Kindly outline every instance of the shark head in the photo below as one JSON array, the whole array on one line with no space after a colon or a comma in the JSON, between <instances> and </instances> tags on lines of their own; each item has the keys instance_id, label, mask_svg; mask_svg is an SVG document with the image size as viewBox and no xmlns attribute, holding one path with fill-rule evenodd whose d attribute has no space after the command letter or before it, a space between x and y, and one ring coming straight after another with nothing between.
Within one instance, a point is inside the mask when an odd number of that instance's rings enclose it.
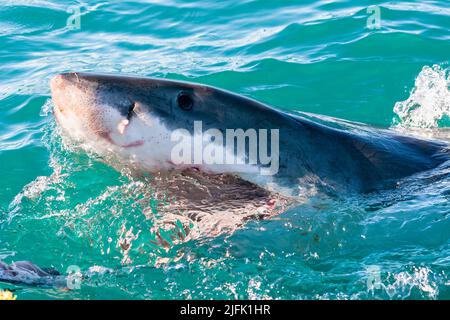
<instances>
[{"instance_id":1,"label":"shark head","mask_svg":"<svg viewBox=\"0 0 450 320\"><path fill-rule=\"evenodd\" d=\"M259 128L274 129L274 118L281 117L279 113L269 107L250 99L222 90L208 86L172 80L84 73L65 73L54 76L51 81L52 98L55 106L54 113L57 121L68 135L101 154L107 153L120 160L130 160L151 171L158 171L189 167L194 167L211 172L245 171L249 173L255 173L259 166L258 161L259 138L269 139L271 132L260 137ZM250 143L243 149L235 145L227 145L232 137L234 142ZM205 140L210 146L208 150L204 150ZM200 151L195 144L196 140L202 147ZM236 130L230 133L228 142L226 135L231 130ZM253 162L248 161L250 156L255 158Z\"/></svg>"}]
</instances>

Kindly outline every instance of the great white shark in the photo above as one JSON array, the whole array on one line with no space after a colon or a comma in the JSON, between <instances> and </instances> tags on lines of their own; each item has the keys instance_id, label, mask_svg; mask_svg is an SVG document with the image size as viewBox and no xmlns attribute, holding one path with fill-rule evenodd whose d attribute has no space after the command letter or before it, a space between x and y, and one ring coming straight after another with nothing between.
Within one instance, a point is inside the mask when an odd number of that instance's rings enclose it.
<instances>
[{"instance_id":1,"label":"great white shark","mask_svg":"<svg viewBox=\"0 0 450 320\"><path fill-rule=\"evenodd\" d=\"M365 193L385 188L393 188L403 178L437 167L450 159L449 145L445 142L419 139L390 130L374 128L361 124L309 114L293 115L246 97L206 85L165 79L72 72L56 75L51 80L51 90L56 120L66 134L85 149L103 156L106 161L115 167L126 166L138 172L149 172L154 175L152 196L161 192L169 195L169 206L159 209L165 215L160 225L155 226L159 244L166 248L175 240L181 241L205 235L211 236L232 231L250 219L263 219L282 212L308 195L311 190L342 197L354 193ZM244 132L254 129L277 133L276 146L269 146L265 156L270 155L271 163L261 161L259 152L256 163L248 163L251 146L243 151L244 164L238 166L228 163L207 163L197 162L178 164L173 160L173 152L183 135L174 138L174 132L183 132L196 140L195 124L200 121L204 131L213 130L224 133L230 129L240 129ZM0 281L21 284L64 287L66 278L53 269L42 269L29 262L20 262L10 265L0 262ZM223 153L238 157L237 148L214 141ZM273 165L278 169L271 174L261 174L261 169ZM171 236L161 236L158 230L173 227ZM126 252L130 243L120 243Z\"/></svg>"},{"instance_id":2,"label":"great white shark","mask_svg":"<svg viewBox=\"0 0 450 320\"><path fill-rule=\"evenodd\" d=\"M166 207L165 219L175 226L178 220L185 226L196 224L201 231L196 232L187 227L192 238L204 234L214 235L234 229L248 219L269 217L284 211L298 201L315 193L324 193L339 197L354 193L365 193L384 188L393 188L401 179L436 167L450 159L449 145L445 142L420 139L391 130L375 128L342 120L326 118L308 114L292 115L247 97L210 86L182 81L120 75L70 72L57 75L50 80L55 117L65 133L85 148L103 156L114 166L124 165L141 171L153 173L160 184L159 190L171 196L170 206ZM221 139L207 137L219 153L234 156L242 164L191 161L180 164L174 161L174 151L185 137L197 140L196 126L200 121L203 132L225 133L232 129L246 133L256 129L266 134L254 141L258 145L241 148L223 143ZM264 148L263 153L257 153L256 162L250 163L251 151ZM264 169L272 169L271 174L262 174ZM269 144L261 148L264 141ZM184 229L178 234L185 235Z\"/></svg>"},{"instance_id":3,"label":"great white shark","mask_svg":"<svg viewBox=\"0 0 450 320\"><path fill-rule=\"evenodd\" d=\"M401 178L436 167L450 158L448 145L442 142L422 140L391 131L360 126L342 121L330 123L316 116L289 114L249 98L210 86L174 80L73 72L56 75L51 81L52 97L55 105L54 113L59 123L68 135L94 148L97 153L106 153L119 161L128 161L146 171L160 172L191 168L210 174L229 173L259 185L270 184L278 191L295 186L302 187L302 183L313 183L337 194L349 192L369 192L377 189L392 187ZM201 121L203 130L215 129L224 132L229 129L241 129L245 131L253 129L278 130L278 166L276 174L261 178L258 170L253 169L263 164L250 165L244 170L225 164L192 163L179 166L172 161L172 151L176 144L172 137L173 131L181 129L194 134L194 123ZM225 153L236 154L236 150L224 150Z\"/></svg>"}]
</instances>

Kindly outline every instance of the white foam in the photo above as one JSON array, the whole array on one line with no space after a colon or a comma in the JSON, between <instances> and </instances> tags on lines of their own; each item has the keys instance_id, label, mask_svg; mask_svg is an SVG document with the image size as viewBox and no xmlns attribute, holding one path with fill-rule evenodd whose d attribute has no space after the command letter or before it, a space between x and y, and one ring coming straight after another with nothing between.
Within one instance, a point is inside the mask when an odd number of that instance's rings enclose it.
<instances>
[{"instance_id":1,"label":"white foam","mask_svg":"<svg viewBox=\"0 0 450 320\"><path fill-rule=\"evenodd\" d=\"M449 89L450 83L450 68L444 68L438 65L431 66L424 66L415 81L415 85L410 94L409 98L395 104L394 111L397 117L394 120L394 127L401 129L412 129L417 128L428 129L439 128L439 122L445 117L450 117L450 93Z\"/></svg>"}]
</instances>

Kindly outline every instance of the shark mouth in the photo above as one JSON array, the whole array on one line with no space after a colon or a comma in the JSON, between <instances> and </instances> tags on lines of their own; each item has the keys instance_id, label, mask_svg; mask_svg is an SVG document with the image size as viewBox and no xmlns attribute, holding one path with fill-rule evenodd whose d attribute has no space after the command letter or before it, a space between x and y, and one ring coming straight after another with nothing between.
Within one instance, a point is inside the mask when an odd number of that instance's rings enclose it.
<instances>
[{"instance_id":1,"label":"shark mouth","mask_svg":"<svg viewBox=\"0 0 450 320\"><path fill-rule=\"evenodd\" d=\"M159 245L166 248L170 247L168 241L158 235L161 231L169 232L171 243L178 243L206 237L213 237L223 234L231 234L236 230L240 228L249 220L264 220L280 214L301 201L301 199L288 197L270 191L232 174L209 174L191 168L183 171L161 172L155 175L154 179L150 182L153 196L157 194L164 198L158 209L158 213L162 213L160 222L151 230L157 235Z\"/></svg>"},{"instance_id":2,"label":"shark mouth","mask_svg":"<svg viewBox=\"0 0 450 320\"><path fill-rule=\"evenodd\" d=\"M121 145L116 143L112 138L110 132L108 132L102 131L98 133L99 136L107 141L113 145L123 148L132 148L142 146L145 144L144 140L139 140L129 143Z\"/></svg>"}]
</instances>

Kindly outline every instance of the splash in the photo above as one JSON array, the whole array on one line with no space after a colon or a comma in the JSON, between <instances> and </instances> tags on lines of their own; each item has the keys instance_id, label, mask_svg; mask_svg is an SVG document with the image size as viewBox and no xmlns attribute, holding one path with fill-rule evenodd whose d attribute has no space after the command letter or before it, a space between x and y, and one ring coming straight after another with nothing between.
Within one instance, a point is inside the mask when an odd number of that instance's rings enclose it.
<instances>
[{"instance_id":1,"label":"splash","mask_svg":"<svg viewBox=\"0 0 450 320\"><path fill-rule=\"evenodd\" d=\"M448 126L450 115L450 67L444 68L438 65L424 66L415 81L415 85L410 94L409 98L395 104L394 110L396 117L393 122L395 127L401 129L431 129Z\"/></svg>"},{"instance_id":2,"label":"splash","mask_svg":"<svg viewBox=\"0 0 450 320\"><path fill-rule=\"evenodd\" d=\"M410 269L397 273L390 273L386 279L389 283L385 285L383 284L380 285L381 292L377 293L383 297L391 299L406 298L413 298L418 297L432 299L436 299L439 295L439 283L442 283L443 279L441 274L437 274L427 267L417 266L407 268ZM385 296L382 295L384 291Z\"/></svg>"}]
</instances>

